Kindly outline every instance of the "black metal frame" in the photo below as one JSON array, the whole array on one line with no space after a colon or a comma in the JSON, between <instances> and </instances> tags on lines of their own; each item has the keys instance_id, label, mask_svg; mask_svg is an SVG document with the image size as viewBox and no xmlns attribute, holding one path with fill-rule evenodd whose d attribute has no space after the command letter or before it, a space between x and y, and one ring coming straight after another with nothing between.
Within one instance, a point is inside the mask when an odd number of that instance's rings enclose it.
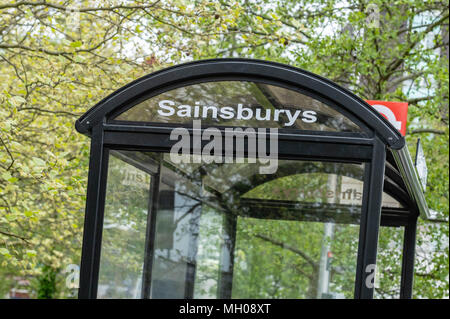
<instances>
[{"instance_id":1,"label":"black metal frame","mask_svg":"<svg viewBox=\"0 0 450 319\"><path fill-rule=\"evenodd\" d=\"M152 277L154 245L156 236L156 217L158 209L159 201L159 193L161 181L161 164L159 164L156 174L152 175L149 192L151 192L151 197L149 201L149 206L147 222L146 229L146 238L149 238L148 242L149 244L145 246L144 258L143 273L143 280L142 289L141 293L144 299L149 299L151 291L151 281Z\"/></svg>"},{"instance_id":2,"label":"black metal frame","mask_svg":"<svg viewBox=\"0 0 450 319\"><path fill-rule=\"evenodd\" d=\"M93 129L92 134L90 156L86 206L86 211L83 235L83 241L80 277L79 297L84 298L93 298L97 293L97 288L100 256L101 242L103 226L103 216L106 191L106 181L108 162L108 156L109 150L103 146L103 142L104 132L100 124Z\"/></svg>"},{"instance_id":3,"label":"black metal frame","mask_svg":"<svg viewBox=\"0 0 450 319\"><path fill-rule=\"evenodd\" d=\"M326 79L299 69L276 63L255 60L239 59L221 59L200 61L172 67L149 75L135 81L120 89L100 102L75 122L78 131L91 137L91 147L80 279L79 298L96 298L97 290L109 150L133 150L159 152L168 152L174 141L170 141L169 136L173 125L161 124L123 123L111 121L111 115L116 115L145 98L175 87L202 82L224 80L258 81L293 88L322 100L345 113L362 127L364 132L359 135L328 132L313 132L280 130L278 138L280 158L325 160L340 162L365 162L365 173L355 289L355 298L373 298L373 289L365 284L368 274L366 270L368 265L376 263L377 246L380 223L389 226L405 226L404 251L402 267L401 298L411 298L416 224L418 213L416 201L411 195L391 153L406 146L404 138L377 112L362 100L347 90ZM405 205L405 209L383 210L382 217L381 197L384 190ZM149 217L153 221L156 207L151 207ZM144 266L151 269L151 262L147 261ZM189 125L177 125L190 129ZM148 233L153 226L149 225Z\"/></svg>"}]
</instances>

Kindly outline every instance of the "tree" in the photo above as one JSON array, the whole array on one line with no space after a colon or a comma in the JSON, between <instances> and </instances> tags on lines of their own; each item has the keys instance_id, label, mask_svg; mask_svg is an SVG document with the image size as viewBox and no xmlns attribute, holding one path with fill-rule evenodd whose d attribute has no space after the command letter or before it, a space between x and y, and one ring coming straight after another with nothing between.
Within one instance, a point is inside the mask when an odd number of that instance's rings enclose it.
<instances>
[{"instance_id":1,"label":"tree","mask_svg":"<svg viewBox=\"0 0 450 319\"><path fill-rule=\"evenodd\" d=\"M62 272L69 263L79 264L88 156L88 140L75 132L74 121L100 97L150 70L152 66L138 63L122 55L127 37L138 32L134 30L129 33L128 21L139 18L138 13L152 5L136 4L130 7L112 4L107 11L99 7L80 9L79 20L72 19L74 12L70 6L77 3L48 3L41 1L19 2L4 2L0 4L1 23L0 32L0 64L2 77L0 99L1 140L0 167L0 199L0 261L1 267L8 270L5 274L39 275L44 270L43 277L52 270L60 280L52 280L51 284L64 283Z\"/></svg>"}]
</instances>

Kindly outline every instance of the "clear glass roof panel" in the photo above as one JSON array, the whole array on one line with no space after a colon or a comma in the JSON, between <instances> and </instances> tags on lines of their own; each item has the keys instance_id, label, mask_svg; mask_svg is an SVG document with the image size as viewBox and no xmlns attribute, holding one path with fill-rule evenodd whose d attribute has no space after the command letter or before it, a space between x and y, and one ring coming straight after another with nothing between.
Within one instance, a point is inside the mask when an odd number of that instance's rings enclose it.
<instances>
[{"instance_id":1,"label":"clear glass roof panel","mask_svg":"<svg viewBox=\"0 0 450 319\"><path fill-rule=\"evenodd\" d=\"M350 119L334 109L320 101L299 92L276 86L261 83L238 81L222 81L220 82L207 82L187 86L168 91L146 100L118 115L113 120L137 122L160 123L189 124L195 119L202 119L202 124L218 126L233 126L295 129L315 131L350 132L361 132L361 128Z\"/></svg>"}]
</instances>

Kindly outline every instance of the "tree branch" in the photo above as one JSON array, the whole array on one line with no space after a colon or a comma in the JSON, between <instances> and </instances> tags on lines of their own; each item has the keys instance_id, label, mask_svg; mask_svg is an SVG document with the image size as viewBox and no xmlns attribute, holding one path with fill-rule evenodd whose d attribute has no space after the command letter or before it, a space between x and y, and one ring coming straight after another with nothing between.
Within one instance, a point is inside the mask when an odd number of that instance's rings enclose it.
<instances>
[{"instance_id":1,"label":"tree branch","mask_svg":"<svg viewBox=\"0 0 450 319\"><path fill-rule=\"evenodd\" d=\"M28 1L22 1L14 3L0 5L0 10L4 9L13 8L18 8L22 6L43 6L65 11L72 10L79 12L103 11L111 11L117 9L146 9L151 8L157 5L161 1L159 0L147 5L134 5L136 6L119 5L108 7L88 7L80 8L60 5L43 1L36 2Z\"/></svg>"},{"instance_id":2,"label":"tree branch","mask_svg":"<svg viewBox=\"0 0 450 319\"><path fill-rule=\"evenodd\" d=\"M387 73L385 76L384 80L385 80L403 63L405 58L414 47L423 39L425 35L432 31L435 27L441 24L450 17L448 13L435 22L429 25L424 32L421 32L419 36L407 46L402 55L397 59L393 61L388 65L387 69Z\"/></svg>"},{"instance_id":3,"label":"tree branch","mask_svg":"<svg viewBox=\"0 0 450 319\"><path fill-rule=\"evenodd\" d=\"M410 131L409 134L414 134L429 133L442 135L446 133L445 132L441 130L433 129L417 129Z\"/></svg>"},{"instance_id":4,"label":"tree branch","mask_svg":"<svg viewBox=\"0 0 450 319\"><path fill-rule=\"evenodd\" d=\"M436 97L437 96L432 95L428 95L430 96L427 96L415 98L408 99L407 102L410 104L416 104L416 103L428 100L430 100Z\"/></svg>"},{"instance_id":5,"label":"tree branch","mask_svg":"<svg viewBox=\"0 0 450 319\"><path fill-rule=\"evenodd\" d=\"M4 139L0 138L1 143L2 143L11 159L11 163L10 164L6 170L8 171L13 165L15 161L15 160L6 144L3 140Z\"/></svg>"},{"instance_id":6,"label":"tree branch","mask_svg":"<svg viewBox=\"0 0 450 319\"><path fill-rule=\"evenodd\" d=\"M6 232L2 231L0 231L0 235L1 234L5 236L16 238L21 240L28 244L29 244L29 238L26 238L21 236Z\"/></svg>"},{"instance_id":7,"label":"tree branch","mask_svg":"<svg viewBox=\"0 0 450 319\"><path fill-rule=\"evenodd\" d=\"M261 234L256 234L255 237L256 237L271 243L272 244L289 250L299 255L305 259L310 265L314 267L318 267L318 263L313 260L312 258L302 251L297 248L293 247L282 242L271 238Z\"/></svg>"}]
</instances>

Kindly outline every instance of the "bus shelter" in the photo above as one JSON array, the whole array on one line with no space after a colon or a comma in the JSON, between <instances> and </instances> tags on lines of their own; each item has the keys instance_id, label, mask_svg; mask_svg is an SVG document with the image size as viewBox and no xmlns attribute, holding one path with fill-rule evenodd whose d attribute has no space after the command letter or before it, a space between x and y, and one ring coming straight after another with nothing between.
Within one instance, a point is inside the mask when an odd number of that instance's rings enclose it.
<instances>
[{"instance_id":1,"label":"bus shelter","mask_svg":"<svg viewBox=\"0 0 450 319\"><path fill-rule=\"evenodd\" d=\"M80 278L79 298L373 298L375 289L377 260L379 235L382 229L395 228L402 232L403 242L393 242L389 247L401 246L399 298L412 298L416 226L418 217L429 218L429 213L421 185L403 136L371 106L348 90L324 78L300 69L272 62L242 59L217 59L200 61L174 66L148 75L128 84L102 100L76 121L76 129L91 138L90 158Z\"/></svg>"}]
</instances>

